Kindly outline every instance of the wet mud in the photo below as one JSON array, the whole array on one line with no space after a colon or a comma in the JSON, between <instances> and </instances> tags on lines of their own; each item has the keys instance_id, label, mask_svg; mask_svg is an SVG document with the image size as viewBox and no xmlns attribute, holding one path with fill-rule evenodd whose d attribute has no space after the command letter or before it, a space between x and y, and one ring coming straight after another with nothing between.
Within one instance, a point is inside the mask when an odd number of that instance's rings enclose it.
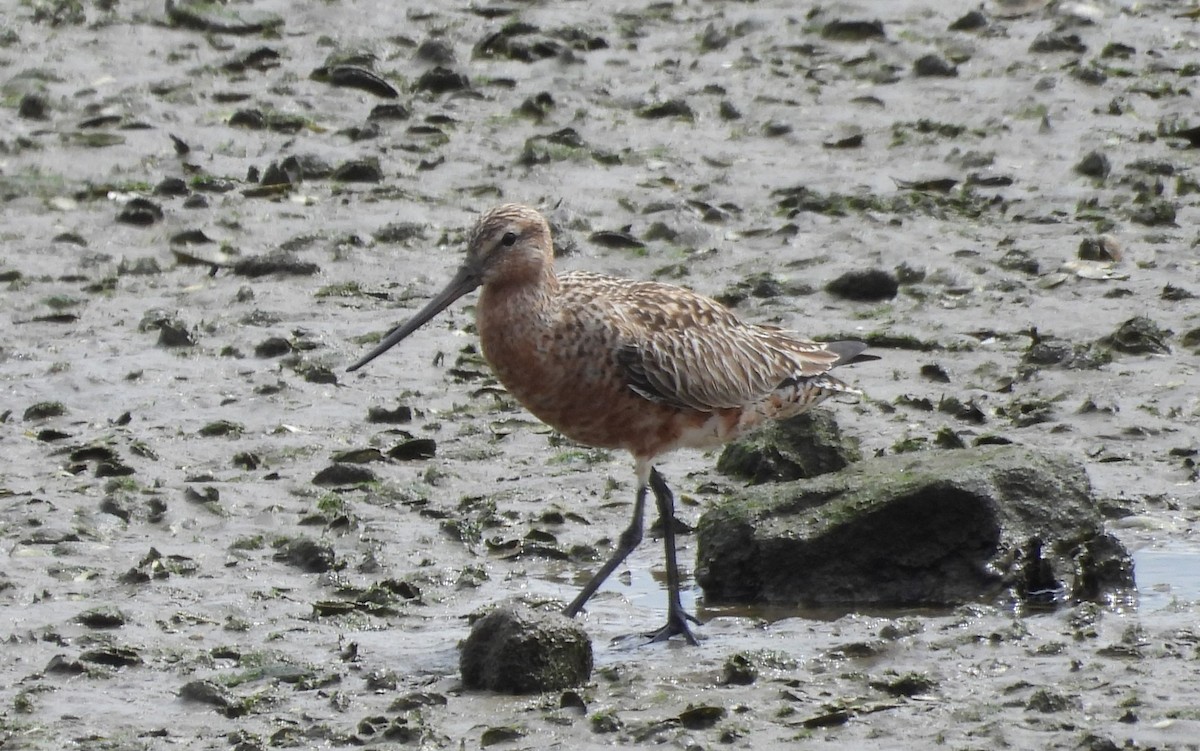
<instances>
[{"instance_id":1,"label":"wet mud","mask_svg":"<svg viewBox=\"0 0 1200 751\"><path fill-rule=\"evenodd\" d=\"M890 3L424 4L265 1L230 4L34 1L7 7L0 31L0 380L0 530L5 560L0 575L0 747L28 749L258 748L332 746L583 748L603 746L921 748L1196 749L1200 735L1197 347L1197 11L1183 2L987 2L977 11L918 0ZM580 617L593 643L594 675L586 686L521 698L462 689L457 654L472 615L508 598L569 601L625 525L635 490L629 457L569 444L526 414L494 382L473 338L469 300L358 374L344 369L447 280L477 212L505 200L539 205L555 225L561 266L683 284L732 304L741 315L824 339L864 339L883 360L846 370L868 397L832 405L842 434L868 456L1007 442L1066 453L1085 466L1110 531L1134 554L1137 596L1041 611L984 603L934 611L836 611L707 603L688 570L686 604L704 620L699 648L626 638L658 626L665 613L660 546L648 539ZM680 453L662 462L686 524L743 481L716 472L716 454ZM692 569L696 539L682 536L680 559Z\"/></svg>"}]
</instances>

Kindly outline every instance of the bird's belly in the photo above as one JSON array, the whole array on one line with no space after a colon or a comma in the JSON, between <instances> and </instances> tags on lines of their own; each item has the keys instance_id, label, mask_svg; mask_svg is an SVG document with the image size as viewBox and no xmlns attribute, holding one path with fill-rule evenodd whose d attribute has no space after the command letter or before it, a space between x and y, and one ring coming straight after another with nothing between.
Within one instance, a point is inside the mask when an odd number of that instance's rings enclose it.
<instances>
[{"instance_id":1,"label":"bird's belly","mask_svg":"<svg viewBox=\"0 0 1200 751\"><path fill-rule=\"evenodd\" d=\"M740 409L709 412L685 409L652 401L631 390L606 341L581 336L567 342L546 336L518 336L500 326L480 325L483 353L507 391L537 418L576 442L599 448L627 450L639 457L650 457L681 447L707 448L721 445L739 432Z\"/></svg>"},{"instance_id":2,"label":"bird's belly","mask_svg":"<svg viewBox=\"0 0 1200 751\"><path fill-rule=\"evenodd\" d=\"M707 412L678 408L649 401L621 383L605 379L597 381L586 378L543 382L542 388L530 388L525 378L511 384L501 377L511 394L536 417L572 440L592 447L627 450L636 456L651 457L679 448L712 448L722 445L739 433L739 409Z\"/></svg>"}]
</instances>

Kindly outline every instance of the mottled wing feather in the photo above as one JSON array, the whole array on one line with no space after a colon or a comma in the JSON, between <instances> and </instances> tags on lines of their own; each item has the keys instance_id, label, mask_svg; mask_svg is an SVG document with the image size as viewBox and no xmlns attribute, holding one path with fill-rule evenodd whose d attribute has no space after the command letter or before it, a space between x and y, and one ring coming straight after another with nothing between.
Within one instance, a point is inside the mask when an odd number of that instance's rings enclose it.
<instances>
[{"instance_id":1,"label":"mottled wing feather","mask_svg":"<svg viewBox=\"0 0 1200 751\"><path fill-rule=\"evenodd\" d=\"M716 302L677 287L651 282L635 282L585 273L575 273L563 275L563 295L584 294L589 298L587 308L596 315L592 325L611 327L616 364L622 369L631 389L649 400L702 411L741 407L757 403L785 383L827 372L840 356L781 328L746 324Z\"/></svg>"}]
</instances>

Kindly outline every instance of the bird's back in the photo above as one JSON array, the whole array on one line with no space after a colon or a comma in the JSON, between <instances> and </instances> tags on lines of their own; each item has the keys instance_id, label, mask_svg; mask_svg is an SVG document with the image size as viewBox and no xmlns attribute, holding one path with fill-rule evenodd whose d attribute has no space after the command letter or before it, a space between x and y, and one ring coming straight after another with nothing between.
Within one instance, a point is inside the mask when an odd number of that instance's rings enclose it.
<instances>
[{"instance_id":1,"label":"bird's back","mask_svg":"<svg viewBox=\"0 0 1200 751\"><path fill-rule=\"evenodd\" d=\"M563 314L585 313L593 325L612 329L611 342L616 360L634 390L655 401L704 412L749 406L766 398L779 387L817 377L857 357L866 347L858 342L816 343L779 327L746 323L718 302L681 287L656 282L634 281L588 273L569 273L560 277ZM840 390L857 393L845 384Z\"/></svg>"}]
</instances>

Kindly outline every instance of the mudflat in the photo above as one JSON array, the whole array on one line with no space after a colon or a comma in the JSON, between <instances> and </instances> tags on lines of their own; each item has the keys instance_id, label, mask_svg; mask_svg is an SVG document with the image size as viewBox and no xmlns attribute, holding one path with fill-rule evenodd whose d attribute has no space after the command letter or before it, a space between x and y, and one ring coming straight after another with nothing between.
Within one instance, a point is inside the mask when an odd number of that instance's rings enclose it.
<instances>
[{"instance_id":1,"label":"mudflat","mask_svg":"<svg viewBox=\"0 0 1200 751\"><path fill-rule=\"evenodd\" d=\"M1187 749L1200 739L1200 494L1197 490L1198 209L1196 7L1175 1L947 4L916 0L798 5L789 2L420 4L377 2L62 2L16 3L0 27L0 306L0 427L0 639L0 747L25 749L262 748L381 744L438 748L590 746ZM749 320L785 326L815 339L861 338L883 359L845 372L868 397L832 405L840 428L869 456L1002 441L1068 453L1085 464L1110 530L1135 554L1137 595L1034 612L983 602L944 611L839 612L710 604L688 575L686 605L702 618L701 645L645 645L622 637L660 625L665 609L660 545L648 539L580 616L596 648L593 681L572 691L517 698L461 690L456 655L472 614L509 597L569 601L625 526L634 490L629 457L568 444L521 410L496 382L478 352L467 299L358 374L344 369L442 286L458 264L466 231L481 210L509 200L540 206L556 229L561 267L673 282L719 298ZM682 451L661 463L687 523L740 482L715 472L716 456ZM679 559L691 569L695 538L683 535Z\"/></svg>"}]
</instances>

